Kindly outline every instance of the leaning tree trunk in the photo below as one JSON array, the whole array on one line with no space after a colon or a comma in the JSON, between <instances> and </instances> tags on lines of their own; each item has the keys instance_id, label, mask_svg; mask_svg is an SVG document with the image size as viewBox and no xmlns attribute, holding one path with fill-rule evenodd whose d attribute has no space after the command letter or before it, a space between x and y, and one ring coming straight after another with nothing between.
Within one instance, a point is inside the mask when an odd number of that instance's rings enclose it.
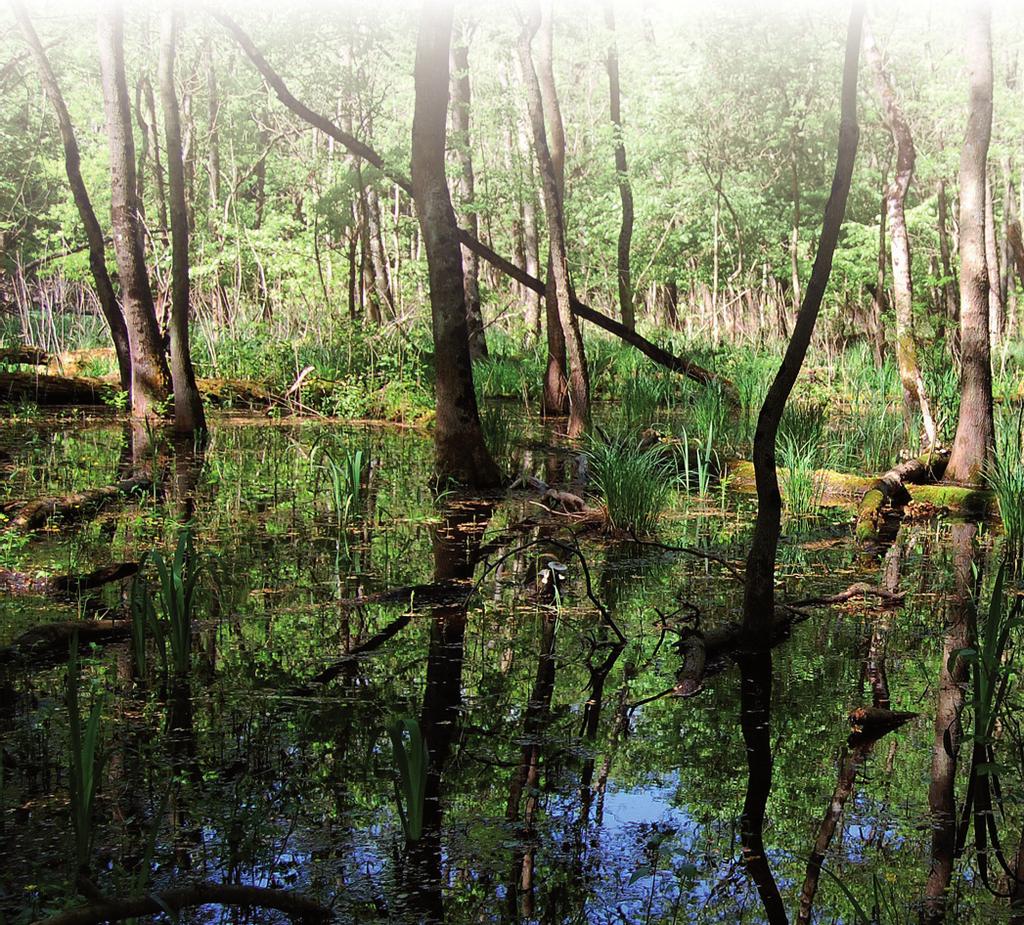
<instances>
[{"instance_id":1,"label":"leaning tree trunk","mask_svg":"<svg viewBox=\"0 0 1024 925\"><path fill-rule=\"evenodd\" d=\"M469 73L468 38L464 37L454 43L452 49L452 144L456 151L461 169L456 188L468 229L474 237L479 237L479 223L474 198L474 175L471 150L470 130L471 88ZM470 352L473 359L488 356L482 316L479 286L479 256L463 246L463 256Z\"/></svg>"},{"instance_id":2,"label":"leaning tree trunk","mask_svg":"<svg viewBox=\"0 0 1024 925\"><path fill-rule=\"evenodd\" d=\"M88 243L90 267L102 313L109 327L117 359L121 389L131 392L131 357L127 327L121 308L117 301L106 265L104 236L94 210L81 173L79 148L67 107L49 60L21 0L12 0L14 12L34 56L43 86L55 109L64 150L66 172L74 200L85 231Z\"/></svg>"},{"instance_id":3,"label":"leaning tree trunk","mask_svg":"<svg viewBox=\"0 0 1024 925\"><path fill-rule=\"evenodd\" d=\"M576 319L572 312L562 195L559 182L559 169L548 146L541 86L533 62L531 46L541 20L539 4L534 4L529 10L519 40L519 56L527 93L527 101L534 138L534 142L541 179L548 224L551 275L553 279L559 320L564 333L569 364L569 393L570 415L568 430L569 436L579 436L589 424L589 380L582 340Z\"/></svg>"},{"instance_id":4,"label":"leaning tree trunk","mask_svg":"<svg viewBox=\"0 0 1024 925\"><path fill-rule=\"evenodd\" d=\"M464 284L458 230L445 174L445 151L449 80L449 60L453 13L453 0L426 0L421 17L415 64L415 104L412 139L412 180L413 196L427 254L435 357L436 421L434 431L437 474L440 479L452 478L478 488L492 488L500 484L501 476L485 445L479 419L469 351Z\"/></svg>"},{"instance_id":5,"label":"leaning tree trunk","mask_svg":"<svg viewBox=\"0 0 1024 925\"><path fill-rule=\"evenodd\" d=\"M747 563L743 606L744 630L751 642L763 637L774 616L774 593L775 565L782 509L775 457L777 432L786 403L798 376L810 342L831 271L832 259L843 220L859 138L857 119L857 76L861 31L866 0L858 0L853 5L849 24L843 75L840 131L837 158L830 196L827 204L817 253L802 305L781 365L761 407L754 439L753 454L758 504L756 523Z\"/></svg>"},{"instance_id":6,"label":"leaning tree trunk","mask_svg":"<svg viewBox=\"0 0 1024 925\"><path fill-rule=\"evenodd\" d=\"M936 446L937 434L918 361L913 322L913 297L909 240L905 212L905 201L913 176L916 156L911 131L897 99L894 87L869 29L865 29L865 52L874 72L876 87L882 102L884 117L896 147L896 165L894 175L886 190L886 210L889 222L896 328L896 359L903 389L904 409L908 438L911 431L913 409L918 406L929 446Z\"/></svg>"},{"instance_id":7,"label":"leaning tree trunk","mask_svg":"<svg viewBox=\"0 0 1024 925\"><path fill-rule=\"evenodd\" d=\"M986 164L992 124L992 98L993 86L990 5L984 0L974 0L968 6L966 40L970 93L967 131L960 159L960 305L961 401L959 421L946 476L948 480L969 483L979 481L994 451L993 407L989 331L988 276L985 236L985 206Z\"/></svg>"},{"instance_id":8,"label":"leaning tree trunk","mask_svg":"<svg viewBox=\"0 0 1024 925\"><path fill-rule=\"evenodd\" d=\"M180 120L174 78L176 44L181 15L178 4L166 9L162 15L159 61L159 85L165 124L167 165L169 184L172 251L172 302L170 326L170 369L173 387L175 431L185 434L206 430L202 400L197 387L190 354L189 335L190 293L189 276L189 225L185 191L185 182Z\"/></svg>"},{"instance_id":9,"label":"leaning tree trunk","mask_svg":"<svg viewBox=\"0 0 1024 925\"><path fill-rule=\"evenodd\" d=\"M632 191L627 169L627 161L622 129L619 68L613 5L611 0L605 0L605 22L610 34L606 60L610 93L610 113L614 134L614 157L622 211L617 251L617 271L620 311L623 324L630 330L635 330L635 317L631 279L630 254L634 220L634 207Z\"/></svg>"},{"instance_id":10,"label":"leaning tree trunk","mask_svg":"<svg viewBox=\"0 0 1024 925\"><path fill-rule=\"evenodd\" d=\"M123 42L123 6L116 1L102 6L99 18L99 55L110 156L113 237L122 290L122 299L132 361L132 415L139 418L154 418L159 416L169 393L170 377L158 329L146 265L136 196L134 149L131 127L130 106L124 67Z\"/></svg>"}]
</instances>

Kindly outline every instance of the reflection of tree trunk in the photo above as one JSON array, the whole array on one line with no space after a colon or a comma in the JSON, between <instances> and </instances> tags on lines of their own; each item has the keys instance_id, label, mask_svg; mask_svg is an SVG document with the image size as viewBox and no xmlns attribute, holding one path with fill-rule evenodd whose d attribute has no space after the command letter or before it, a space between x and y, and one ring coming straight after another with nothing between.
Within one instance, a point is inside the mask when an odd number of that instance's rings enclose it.
<instances>
[{"instance_id":1,"label":"reflection of tree trunk","mask_svg":"<svg viewBox=\"0 0 1024 925\"><path fill-rule=\"evenodd\" d=\"M969 645L969 629L974 617L974 605L972 600L975 524L952 525L954 589L950 597L946 617L946 632L941 663L930 783L928 797L932 835L931 866L926 886L922 922L939 924L946 918L946 894L950 884L957 838L957 811L955 789L955 778L960 739L960 714L963 706L967 673L966 664L954 654Z\"/></svg>"},{"instance_id":2,"label":"reflection of tree trunk","mask_svg":"<svg viewBox=\"0 0 1024 925\"><path fill-rule=\"evenodd\" d=\"M466 617L465 604L433 609L425 688L419 723L429 758L425 794L423 836L406 847L408 893L419 915L429 922L444 921L441 832L443 819L443 789L444 773L459 730ZM472 579L477 553L490 512L476 510L468 514L449 512L433 535L434 582Z\"/></svg>"},{"instance_id":3,"label":"reflection of tree trunk","mask_svg":"<svg viewBox=\"0 0 1024 925\"><path fill-rule=\"evenodd\" d=\"M764 849L763 830L766 803L771 789L773 762L770 737L770 722L772 675L772 660L770 650L759 653L745 653L738 658L741 675L741 726L747 755L748 779L741 819L742 858L745 868L755 885L770 923L787 923L787 914Z\"/></svg>"}]
</instances>

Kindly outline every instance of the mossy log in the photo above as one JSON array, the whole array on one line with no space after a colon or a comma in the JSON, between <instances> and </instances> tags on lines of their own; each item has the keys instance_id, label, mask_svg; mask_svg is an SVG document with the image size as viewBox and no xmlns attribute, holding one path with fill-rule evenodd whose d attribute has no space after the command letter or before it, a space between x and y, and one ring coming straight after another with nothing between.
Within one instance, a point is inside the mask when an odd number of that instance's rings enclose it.
<instances>
[{"instance_id":1,"label":"mossy log","mask_svg":"<svg viewBox=\"0 0 1024 925\"><path fill-rule=\"evenodd\" d=\"M915 459L905 461L892 468L872 484L861 498L855 530L856 538L863 543L877 540L883 521L883 511L886 506L901 507L911 501L908 485L931 483L940 480L950 457L949 451L943 451L925 454Z\"/></svg>"},{"instance_id":2,"label":"mossy log","mask_svg":"<svg viewBox=\"0 0 1024 925\"><path fill-rule=\"evenodd\" d=\"M906 488L912 502L956 514L975 517L988 516L996 512L996 501L994 493L984 489L947 485L922 485L908 484ZM821 469L814 473L821 480L825 500L834 504L859 504L861 499L877 480L873 478ZM727 472L730 487L745 493L755 493L753 463L742 460L728 463ZM785 468L779 467L780 480L784 479Z\"/></svg>"},{"instance_id":3,"label":"mossy log","mask_svg":"<svg viewBox=\"0 0 1024 925\"><path fill-rule=\"evenodd\" d=\"M148 491L152 486L152 480L145 476L134 476L112 484L67 495L31 500L19 506L8 506L10 519L6 529L24 531L40 529L52 518L58 518L64 523L87 519L99 513L102 509L123 498Z\"/></svg>"},{"instance_id":4,"label":"mossy log","mask_svg":"<svg viewBox=\"0 0 1024 925\"><path fill-rule=\"evenodd\" d=\"M9 371L0 373L0 403L32 403L44 406L77 406L96 407L105 405L107 401L117 390L116 383L97 378L60 376L30 372Z\"/></svg>"},{"instance_id":5,"label":"mossy log","mask_svg":"<svg viewBox=\"0 0 1024 925\"><path fill-rule=\"evenodd\" d=\"M47 366L51 359L50 355L38 347L29 346L0 347L0 364L9 365Z\"/></svg>"}]
</instances>

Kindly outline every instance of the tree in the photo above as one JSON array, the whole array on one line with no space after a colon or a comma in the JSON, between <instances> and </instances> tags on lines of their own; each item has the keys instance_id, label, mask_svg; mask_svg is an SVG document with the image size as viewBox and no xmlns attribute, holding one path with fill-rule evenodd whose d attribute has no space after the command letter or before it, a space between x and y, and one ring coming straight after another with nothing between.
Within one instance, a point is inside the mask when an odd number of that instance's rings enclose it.
<instances>
[{"instance_id":1,"label":"tree","mask_svg":"<svg viewBox=\"0 0 1024 925\"><path fill-rule=\"evenodd\" d=\"M416 49L415 68L415 104L412 138L412 183L413 197L427 255L435 361L436 417L434 431L436 472L440 480L450 478L477 488L493 488L500 484L501 476L485 445L478 415L469 350L464 283L458 229L445 174L446 121L449 98L449 61L453 14L452 0L430 0L424 3Z\"/></svg>"},{"instance_id":2,"label":"tree","mask_svg":"<svg viewBox=\"0 0 1024 925\"><path fill-rule=\"evenodd\" d=\"M972 0L968 7L965 39L969 86L968 124L961 154L959 175L961 404L958 425L946 476L948 480L969 483L978 481L991 458L994 448L994 432L989 330L989 284L985 231L986 165L991 134L993 84L991 30L991 8L986 0Z\"/></svg>"},{"instance_id":3,"label":"tree","mask_svg":"<svg viewBox=\"0 0 1024 925\"><path fill-rule=\"evenodd\" d=\"M614 134L615 165L622 212L617 251L617 272L619 301L622 323L632 331L635 327L635 318L631 280L630 252L634 220L634 207L632 189L627 171L627 162L622 126L618 53L615 35L615 24L612 0L605 0L605 23L609 33L606 63L609 81L610 101L610 113Z\"/></svg>"},{"instance_id":4,"label":"tree","mask_svg":"<svg viewBox=\"0 0 1024 925\"><path fill-rule=\"evenodd\" d=\"M903 390L905 419L909 438L914 407L919 408L928 444L933 448L937 441L937 432L917 358L913 316L913 296L910 247L905 212L905 201L913 177L916 155L911 130L897 99L891 76L886 70L882 57L869 28L865 27L864 46L866 56L874 71L876 88L882 103L885 122L892 136L896 151L896 163L893 177L886 189L885 202L889 227L896 327L896 357Z\"/></svg>"},{"instance_id":5,"label":"tree","mask_svg":"<svg viewBox=\"0 0 1024 925\"><path fill-rule=\"evenodd\" d=\"M174 80L175 52L181 12L176 3L164 11L161 23L161 39L158 70L161 104L164 116L169 187L172 252L172 302L170 318L170 370L173 388L175 430L181 434L206 430L202 400L197 387L190 354L189 331L190 297L189 266L189 222L186 202L184 168L179 109Z\"/></svg>"},{"instance_id":6,"label":"tree","mask_svg":"<svg viewBox=\"0 0 1024 925\"><path fill-rule=\"evenodd\" d=\"M540 3L534 3L528 10L522 25L518 45L519 58L526 87L528 108L543 191L549 238L549 288L553 280L558 319L564 336L569 367L569 436L578 436L589 425L589 379L583 344L578 325L572 311L572 293L569 275L563 206L564 174L564 138L550 68L549 54L544 52L548 89L546 97L542 94L542 84L533 63L532 40L541 25ZM545 122L557 124L555 147L549 148ZM553 118L545 119L545 107ZM541 44L549 46L549 37Z\"/></svg>"},{"instance_id":7,"label":"tree","mask_svg":"<svg viewBox=\"0 0 1024 925\"><path fill-rule=\"evenodd\" d=\"M466 221L467 230L475 237L479 237L479 224L475 203L475 182L472 157L470 131L471 89L469 70L469 26L463 22L462 35L452 45L452 144L456 151L460 166L460 174L457 181L457 190ZM468 325L471 358L487 356L487 347L482 317L479 287L479 256L463 246Z\"/></svg>"},{"instance_id":8,"label":"tree","mask_svg":"<svg viewBox=\"0 0 1024 925\"><path fill-rule=\"evenodd\" d=\"M131 410L134 417L148 419L158 417L169 395L170 376L159 334L145 260L136 188L134 143L131 128L130 107L124 68L123 35L123 8L119 0L113 0L101 7L98 24L99 56L110 157L113 237L122 290L122 299L132 362Z\"/></svg>"},{"instance_id":9,"label":"tree","mask_svg":"<svg viewBox=\"0 0 1024 925\"><path fill-rule=\"evenodd\" d=\"M87 237L90 267L101 309L110 331L118 364L120 384L123 390L130 392L132 380L131 355L127 328L121 308L117 301L106 265L104 235L92 205L80 168L80 153L70 116L50 62L21 0L12 0L13 9L34 57L43 86L55 109L64 149L65 168L72 194Z\"/></svg>"}]
</instances>

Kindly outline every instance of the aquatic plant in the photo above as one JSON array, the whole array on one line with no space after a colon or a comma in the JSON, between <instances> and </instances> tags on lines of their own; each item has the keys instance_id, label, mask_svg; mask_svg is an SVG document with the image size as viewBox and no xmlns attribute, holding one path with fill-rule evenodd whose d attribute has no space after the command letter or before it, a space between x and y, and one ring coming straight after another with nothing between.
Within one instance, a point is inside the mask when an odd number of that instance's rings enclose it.
<instances>
[{"instance_id":1,"label":"aquatic plant","mask_svg":"<svg viewBox=\"0 0 1024 925\"><path fill-rule=\"evenodd\" d=\"M602 495L609 522L616 529L643 534L653 533L668 499L670 487L664 471L663 453L660 447L645 448L636 438L621 433L592 439L586 451L594 476L594 483Z\"/></svg>"},{"instance_id":2,"label":"aquatic plant","mask_svg":"<svg viewBox=\"0 0 1024 925\"><path fill-rule=\"evenodd\" d=\"M388 733L391 740L394 760L398 773L395 783L395 798L401 822L407 841L414 842L419 840L423 833L425 813L426 783L429 764L429 754L418 720L409 717L395 718L388 726Z\"/></svg>"},{"instance_id":3,"label":"aquatic plant","mask_svg":"<svg viewBox=\"0 0 1024 925\"><path fill-rule=\"evenodd\" d=\"M71 637L66 679L66 703L68 715L70 747L69 754L69 791L72 822L75 840L76 862L79 870L87 868L93 839L93 809L103 760L100 747L102 714L104 698L101 694L94 694L87 718L83 721L80 699L80 675L78 655L78 633Z\"/></svg>"},{"instance_id":4,"label":"aquatic plant","mask_svg":"<svg viewBox=\"0 0 1024 925\"><path fill-rule=\"evenodd\" d=\"M311 464L317 472L325 475L329 493L329 499L339 527L343 527L348 523L351 513L360 506L362 494L362 484L365 470L364 455L362 449L340 451L336 448L329 447L324 441L313 446L310 455Z\"/></svg>"},{"instance_id":5,"label":"aquatic plant","mask_svg":"<svg viewBox=\"0 0 1024 925\"><path fill-rule=\"evenodd\" d=\"M696 441L691 445L687 431L683 429L681 436L683 447L682 461L683 465L682 481L688 491L696 485L697 493L702 497L707 496L714 475L719 466L718 455L714 448L714 429L709 429L700 441Z\"/></svg>"},{"instance_id":6,"label":"aquatic plant","mask_svg":"<svg viewBox=\"0 0 1024 925\"><path fill-rule=\"evenodd\" d=\"M779 441L779 453L782 464L780 479L785 502L785 510L789 516L804 517L816 513L821 505L825 489L825 479L820 476L817 470L828 465L821 460L822 450L811 440L801 441L789 434L781 434Z\"/></svg>"},{"instance_id":7,"label":"aquatic plant","mask_svg":"<svg viewBox=\"0 0 1024 925\"><path fill-rule=\"evenodd\" d=\"M989 484L997 497L1008 554L1014 562L1018 563L1024 550L1024 439L1024 405L1014 414L1003 414L998 416L996 422L996 449L993 460L986 472Z\"/></svg>"},{"instance_id":8,"label":"aquatic plant","mask_svg":"<svg viewBox=\"0 0 1024 925\"><path fill-rule=\"evenodd\" d=\"M510 413L509 409L493 403L488 403L481 406L479 415L485 443L492 457L501 469L507 472L514 470L513 452L522 435L519 412Z\"/></svg>"},{"instance_id":9,"label":"aquatic plant","mask_svg":"<svg viewBox=\"0 0 1024 925\"><path fill-rule=\"evenodd\" d=\"M175 674L182 676L187 674L190 666L191 652L192 613L198 570L196 563L192 529L189 524L179 530L175 553L169 563L158 550L150 555L159 575L159 595L165 624L164 631L168 640Z\"/></svg>"}]
</instances>

